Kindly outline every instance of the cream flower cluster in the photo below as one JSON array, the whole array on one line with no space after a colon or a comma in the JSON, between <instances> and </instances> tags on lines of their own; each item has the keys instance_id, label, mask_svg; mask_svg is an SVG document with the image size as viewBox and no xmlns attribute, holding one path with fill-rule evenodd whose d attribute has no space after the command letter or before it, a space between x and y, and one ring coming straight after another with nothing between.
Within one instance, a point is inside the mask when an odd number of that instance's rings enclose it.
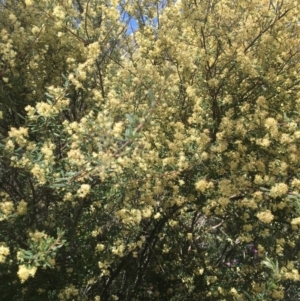
<instances>
[{"instance_id":1,"label":"cream flower cluster","mask_svg":"<svg viewBox=\"0 0 300 301\"><path fill-rule=\"evenodd\" d=\"M21 200L18 205L17 208L17 213L20 215L25 215L27 211L27 203L23 200Z\"/></svg>"},{"instance_id":2,"label":"cream flower cluster","mask_svg":"<svg viewBox=\"0 0 300 301\"><path fill-rule=\"evenodd\" d=\"M89 184L82 184L80 188L77 190L77 194L80 198L84 198L85 197L90 193L91 187Z\"/></svg>"},{"instance_id":3,"label":"cream flower cluster","mask_svg":"<svg viewBox=\"0 0 300 301\"><path fill-rule=\"evenodd\" d=\"M28 267L24 265L20 265L17 273L21 281L21 283L23 283L30 277L34 277L35 273L36 273L37 269L36 267Z\"/></svg>"},{"instance_id":4,"label":"cream flower cluster","mask_svg":"<svg viewBox=\"0 0 300 301\"><path fill-rule=\"evenodd\" d=\"M271 188L270 192L270 196L274 198L283 196L284 195L288 192L288 186L284 183L279 183L277 184Z\"/></svg>"},{"instance_id":5,"label":"cream flower cluster","mask_svg":"<svg viewBox=\"0 0 300 301\"><path fill-rule=\"evenodd\" d=\"M6 258L10 253L10 252L9 248L4 245L1 245L0 248L0 263L1 263L5 262Z\"/></svg>"},{"instance_id":6,"label":"cream flower cluster","mask_svg":"<svg viewBox=\"0 0 300 301\"><path fill-rule=\"evenodd\" d=\"M27 141L28 133L28 128L20 127L19 129L12 127L9 132L9 137L13 139L15 139L16 143L20 145L21 146L25 146Z\"/></svg>"},{"instance_id":7,"label":"cream flower cluster","mask_svg":"<svg viewBox=\"0 0 300 301\"><path fill-rule=\"evenodd\" d=\"M271 223L274 218L274 216L271 212L270 210L267 210L260 212L256 215L259 220L264 223Z\"/></svg>"}]
</instances>

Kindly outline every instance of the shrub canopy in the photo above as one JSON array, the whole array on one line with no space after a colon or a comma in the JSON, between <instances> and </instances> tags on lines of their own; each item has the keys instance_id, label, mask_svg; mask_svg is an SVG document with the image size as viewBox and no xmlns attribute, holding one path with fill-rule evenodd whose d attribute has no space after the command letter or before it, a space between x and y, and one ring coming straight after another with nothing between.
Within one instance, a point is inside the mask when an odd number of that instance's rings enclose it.
<instances>
[{"instance_id":1,"label":"shrub canopy","mask_svg":"<svg viewBox=\"0 0 300 301\"><path fill-rule=\"evenodd\" d=\"M0 164L0 300L179 300L299 300L300 243L299 238L300 212L300 151L300 52L299 1L225 0L140 1L64 0L6 0L0 2ZM132 28L133 20L137 22L139 28Z\"/></svg>"}]
</instances>

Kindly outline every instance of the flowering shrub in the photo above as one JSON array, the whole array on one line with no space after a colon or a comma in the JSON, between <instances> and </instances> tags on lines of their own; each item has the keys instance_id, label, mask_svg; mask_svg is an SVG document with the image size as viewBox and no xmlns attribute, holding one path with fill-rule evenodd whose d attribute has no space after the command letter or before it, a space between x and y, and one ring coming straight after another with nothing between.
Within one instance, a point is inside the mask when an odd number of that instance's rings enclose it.
<instances>
[{"instance_id":1,"label":"flowering shrub","mask_svg":"<svg viewBox=\"0 0 300 301\"><path fill-rule=\"evenodd\" d=\"M299 2L291 0L273 1L251 0L244 1L216 0L181 1L8 0L0 2L0 112L0 227L0 294L3 300L293 300L300 298L299 283L300 250L299 231L300 219L299 138L300 93ZM137 21L138 29L131 28L130 17Z\"/></svg>"}]
</instances>

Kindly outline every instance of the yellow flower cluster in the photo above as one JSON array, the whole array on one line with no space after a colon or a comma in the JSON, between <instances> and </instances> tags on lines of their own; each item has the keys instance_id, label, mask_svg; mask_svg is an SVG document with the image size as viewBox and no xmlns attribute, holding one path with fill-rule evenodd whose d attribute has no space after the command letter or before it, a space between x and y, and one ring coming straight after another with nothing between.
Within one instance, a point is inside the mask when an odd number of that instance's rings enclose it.
<instances>
[{"instance_id":1,"label":"yellow flower cluster","mask_svg":"<svg viewBox=\"0 0 300 301\"><path fill-rule=\"evenodd\" d=\"M300 225L300 217L299 217L292 219L291 224L294 225Z\"/></svg>"},{"instance_id":2,"label":"yellow flower cluster","mask_svg":"<svg viewBox=\"0 0 300 301\"><path fill-rule=\"evenodd\" d=\"M269 130L270 134L272 137L276 137L278 133L277 122L275 119L270 117L265 120L265 127Z\"/></svg>"},{"instance_id":3,"label":"yellow flower cluster","mask_svg":"<svg viewBox=\"0 0 300 301\"><path fill-rule=\"evenodd\" d=\"M277 300L281 300L284 299L284 291L283 287L280 287L280 288L273 290L271 295L273 299Z\"/></svg>"},{"instance_id":4,"label":"yellow flower cluster","mask_svg":"<svg viewBox=\"0 0 300 301\"><path fill-rule=\"evenodd\" d=\"M1 263L5 262L6 258L10 253L10 252L9 248L4 245L0 245L0 263Z\"/></svg>"},{"instance_id":5,"label":"yellow flower cluster","mask_svg":"<svg viewBox=\"0 0 300 301\"><path fill-rule=\"evenodd\" d=\"M80 198L84 198L90 193L91 187L89 184L82 184L80 188L77 190L77 194Z\"/></svg>"},{"instance_id":6,"label":"yellow flower cluster","mask_svg":"<svg viewBox=\"0 0 300 301\"><path fill-rule=\"evenodd\" d=\"M42 232L36 230L35 232L29 232L29 237L30 237L32 241L38 242L42 240L43 238L47 238L49 236L46 233Z\"/></svg>"},{"instance_id":7,"label":"yellow flower cluster","mask_svg":"<svg viewBox=\"0 0 300 301\"><path fill-rule=\"evenodd\" d=\"M132 210L121 209L115 213L117 217L121 219L121 221L125 224L138 224L141 222L142 218L142 212L138 209L130 209Z\"/></svg>"},{"instance_id":8,"label":"yellow flower cluster","mask_svg":"<svg viewBox=\"0 0 300 301\"><path fill-rule=\"evenodd\" d=\"M25 111L27 112L27 115L29 119L34 120L36 119L35 113L35 109L31 106L29 105L25 107Z\"/></svg>"},{"instance_id":9,"label":"yellow flower cluster","mask_svg":"<svg viewBox=\"0 0 300 301\"><path fill-rule=\"evenodd\" d=\"M265 285L264 283L260 283L252 282L252 290L257 293L262 293L265 289Z\"/></svg>"},{"instance_id":10,"label":"yellow flower cluster","mask_svg":"<svg viewBox=\"0 0 300 301\"><path fill-rule=\"evenodd\" d=\"M274 216L271 212L270 210L265 210L260 212L256 215L259 220L264 223L271 223L274 218Z\"/></svg>"},{"instance_id":11,"label":"yellow flower cluster","mask_svg":"<svg viewBox=\"0 0 300 301\"><path fill-rule=\"evenodd\" d=\"M198 180L195 184L195 188L199 191L203 193L207 188L209 184L205 179L202 179Z\"/></svg>"},{"instance_id":12,"label":"yellow flower cluster","mask_svg":"<svg viewBox=\"0 0 300 301\"><path fill-rule=\"evenodd\" d=\"M75 165L80 166L84 165L85 161L85 157L84 156L79 149L71 149L67 154L70 163Z\"/></svg>"},{"instance_id":13,"label":"yellow flower cluster","mask_svg":"<svg viewBox=\"0 0 300 301\"><path fill-rule=\"evenodd\" d=\"M286 242L284 238L280 238L282 239L276 239L276 253L280 256L284 255L283 254L284 246Z\"/></svg>"},{"instance_id":14,"label":"yellow flower cluster","mask_svg":"<svg viewBox=\"0 0 300 301\"><path fill-rule=\"evenodd\" d=\"M47 166L49 164L52 164L54 160L53 151L55 149L55 145L52 142L48 141L44 143L41 149L41 152L44 156L44 162L47 162Z\"/></svg>"},{"instance_id":15,"label":"yellow flower cluster","mask_svg":"<svg viewBox=\"0 0 300 301\"><path fill-rule=\"evenodd\" d=\"M25 3L27 6L31 6L33 4L33 0L25 0Z\"/></svg>"},{"instance_id":16,"label":"yellow flower cluster","mask_svg":"<svg viewBox=\"0 0 300 301\"><path fill-rule=\"evenodd\" d=\"M28 128L21 127L18 129L12 127L9 132L9 137L15 139L16 143L17 143L21 146L25 146L27 141L28 133Z\"/></svg>"},{"instance_id":17,"label":"yellow flower cluster","mask_svg":"<svg viewBox=\"0 0 300 301\"><path fill-rule=\"evenodd\" d=\"M21 281L21 283L23 283L30 277L34 277L35 274L37 269L36 267L28 267L24 265L20 265L17 273Z\"/></svg>"},{"instance_id":18,"label":"yellow flower cluster","mask_svg":"<svg viewBox=\"0 0 300 301\"><path fill-rule=\"evenodd\" d=\"M36 105L36 110L39 115L43 117L48 118L52 116L55 112L53 106L45 102L38 102Z\"/></svg>"},{"instance_id":19,"label":"yellow flower cluster","mask_svg":"<svg viewBox=\"0 0 300 301\"><path fill-rule=\"evenodd\" d=\"M36 179L40 185L45 184L46 182L46 180L45 169L40 166L39 164L35 163L32 169L31 168L31 172Z\"/></svg>"},{"instance_id":20,"label":"yellow flower cluster","mask_svg":"<svg viewBox=\"0 0 300 301\"><path fill-rule=\"evenodd\" d=\"M99 57L100 51L100 46L98 42L95 42L88 45L88 51L87 56L88 58L93 60L97 59L98 55Z\"/></svg>"},{"instance_id":21,"label":"yellow flower cluster","mask_svg":"<svg viewBox=\"0 0 300 301\"><path fill-rule=\"evenodd\" d=\"M123 244L121 244L117 246L113 246L112 249L112 254L116 255L120 257L123 257L124 256L124 252L125 248Z\"/></svg>"},{"instance_id":22,"label":"yellow flower cluster","mask_svg":"<svg viewBox=\"0 0 300 301\"><path fill-rule=\"evenodd\" d=\"M66 201L72 201L73 200L73 196L71 192L68 192L64 195L63 200Z\"/></svg>"},{"instance_id":23,"label":"yellow flower cluster","mask_svg":"<svg viewBox=\"0 0 300 301\"><path fill-rule=\"evenodd\" d=\"M99 261L98 264L98 266L101 271L101 276L105 276L110 275L109 267L110 265L109 263L105 261L103 262Z\"/></svg>"},{"instance_id":24,"label":"yellow flower cluster","mask_svg":"<svg viewBox=\"0 0 300 301\"><path fill-rule=\"evenodd\" d=\"M101 252L105 249L105 245L104 245L100 243L99 242L96 246L95 250L97 251L95 252Z\"/></svg>"},{"instance_id":25,"label":"yellow flower cluster","mask_svg":"<svg viewBox=\"0 0 300 301\"><path fill-rule=\"evenodd\" d=\"M171 221L170 219L168 223L171 228L172 226L172 228L177 226L178 225L178 221L171 219Z\"/></svg>"},{"instance_id":26,"label":"yellow flower cluster","mask_svg":"<svg viewBox=\"0 0 300 301\"><path fill-rule=\"evenodd\" d=\"M18 205L17 208L17 213L20 215L25 215L27 211L27 203L23 200L21 200Z\"/></svg>"},{"instance_id":27,"label":"yellow flower cluster","mask_svg":"<svg viewBox=\"0 0 300 301\"><path fill-rule=\"evenodd\" d=\"M63 301L74 300L74 297L78 296L79 292L79 291L73 284L69 285L62 290L60 292L58 296L59 298L59 300Z\"/></svg>"},{"instance_id":28,"label":"yellow flower cluster","mask_svg":"<svg viewBox=\"0 0 300 301\"><path fill-rule=\"evenodd\" d=\"M15 209L14 210L14 205L12 201L5 201L0 203L0 211L2 214L0 216L0 221L9 218L7 217L13 213Z\"/></svg>"},{"instance_id":29,"label":"yellow flower cluster","mask_svg":"<svg viewBox=\"0 0 300 301\"><path fill-rule=\"evenodd\" d=\"M284 195L288 192L288 186L284 183L279 183L277 184L271 188L270 192L270 196L274 198L283 196Z\"/></svg>"},{"instance_id":30,"label":"yellow flower cluster","mask_svg":"<svg viewBox=\"0 0 300 301\"><path fill-rule=\"evenodd\" d=\"M63 20L65 17L65 12L64 12L62 7L60 6L55 6L53 11L53 15L59 19Z\"/></svg>"},{"instance_id":31,"label":"yellow flower cluster","mask_svg":"<svg viewBox=\"0 0 300 301\"><path fill-rule=\"evenodd\" d=\"M293 281L300 281L300 277L299 272L295 267L295 263L292 261L288 261L288 264L284 267L281 268L280 273L284 279L287 279Z\"/></svg>"},{"instance_id":32,"label":"yellow flower cluster","mask_svg":"<svg viewBox=\"0 0 300 301\"><path fill-rule=\"evenodd\" d=\"M268 148L270 146L271 142L269 138L267 137L263 137L265 138L260 138L256 139L256 144L261 146L265 148Z\"/></svg>"}]
</instances>

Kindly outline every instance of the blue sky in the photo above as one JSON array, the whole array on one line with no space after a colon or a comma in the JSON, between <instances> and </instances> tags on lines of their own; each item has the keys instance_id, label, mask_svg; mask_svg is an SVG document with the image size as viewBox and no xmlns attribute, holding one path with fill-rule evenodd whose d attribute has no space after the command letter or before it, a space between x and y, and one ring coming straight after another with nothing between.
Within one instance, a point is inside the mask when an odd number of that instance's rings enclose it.
<instances>
[{"instance_id":1,"label":"blue sky","mask_svg":"<svg viewBox=\"0 0 300 301\"><path fill-rule=\"evenodd\" d=\"M131 17L125 12L124 12L121 17L120 20L127 23L129 20L128 28L126 32L126 34L130 34L138 29L138 24L136 20L133 17L129 18Z\"/></svg>"},{"instance_id":2,"label":"blue sky","mask_svg":"<svg viewBox=\"0 0 300 301\"><path fill-rule=\"evenodd\" d=\"M129 22L128 27L127 34L130 34L138 29L138 22L132 16L131 18L125 10L121 15L120 17L121 21L125 22ZM147 19L149 18L145 15L143 15L144 22L147 23L148 20L149 22L149 23L154 25L155 27L157 24L157 17L151 18L153 19ZM164 0L163 0L161 1L160 1L158 9L160 10L163 9L164 5Z\"/></svg>"}]
</instances>

